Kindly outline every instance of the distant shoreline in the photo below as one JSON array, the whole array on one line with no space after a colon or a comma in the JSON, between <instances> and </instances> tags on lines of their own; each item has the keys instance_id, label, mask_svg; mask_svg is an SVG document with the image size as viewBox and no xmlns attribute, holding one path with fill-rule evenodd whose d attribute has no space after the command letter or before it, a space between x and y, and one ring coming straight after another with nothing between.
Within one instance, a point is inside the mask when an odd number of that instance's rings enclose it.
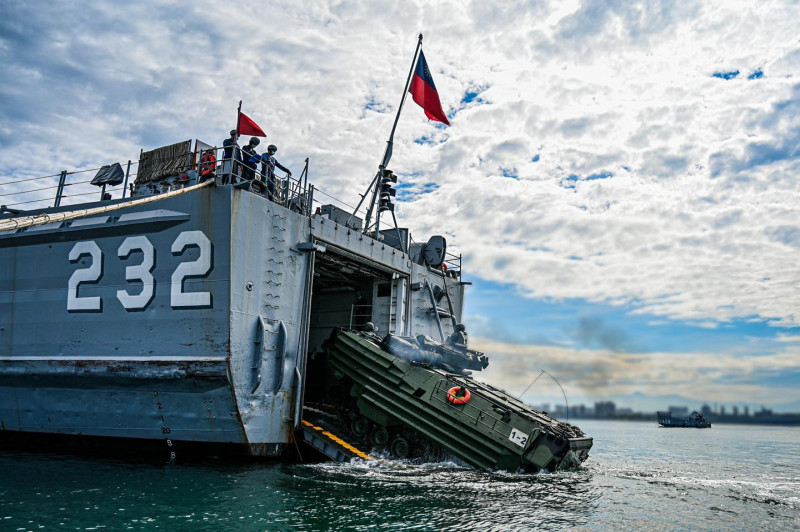
<instances>
[{"instance_id":1,"label":"distant shoreline","mask_svg":"<svg viewBox=\"0 0 800 532\"><path fill-rule=\"evenodd\" d=\"M800 426L800 414L774 414L767 417L718 416L712 415L706 416L706 419L713 424L765 425L770 426ZM657 423L657 414L631 414L599 417L597 416L573 414L571 412L569 419L595 420L602 421L627 421L650 422ZM558 419L564 421L564 417L562 413L557 413L553 416Z\"/></svg>"}]
</instances>

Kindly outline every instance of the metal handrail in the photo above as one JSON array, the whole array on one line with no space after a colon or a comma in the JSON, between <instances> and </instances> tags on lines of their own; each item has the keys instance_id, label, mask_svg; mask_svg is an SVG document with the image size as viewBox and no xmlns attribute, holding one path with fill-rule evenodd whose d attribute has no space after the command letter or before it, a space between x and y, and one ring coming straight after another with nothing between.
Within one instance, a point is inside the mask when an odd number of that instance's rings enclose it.
<instances>
[{"instance_id":1,"label":"metal handrail","mask_svg":"<svg viewBox=\"0 0 800 532\"><path fill-rule=\"evenodd\" d=\"M18 201L4 205L3 213L25 212L10 207L48 202L52 206L61 206L61 198L89 196L96 193L102 201L104 192L117 192L117 197L125 198L128 193L128 182L136 178L137 172L131 172L131 167L141 164L139 160L127 162L125 182L114 187L109 186L102 190L93 190L86 187L92 180L75 180L73 176L82 173L96 171L101 168L94 168L70 171L64 170L57 174L15 180L0 184L0 197L12 197L21 196ZM131 193L137 196L146 196L168 192L197 184L206 180L206 176L200 175L203 164L200 159L206 153L212 153L216 159L211 174L222 179L218 184L239 183L243 180L241 161L231 164L231 158L226 159L222 157L224 148L219 146L206 147L204 143L192 140L193 150L179 156L188 158L181 166L180 173L154 182L131 184ZM276 178L274 202L310 216L313 197L308 181L308 158L300 178ZM56 184L25 190L17 190L17 184L42 180L51 180L58 177ZM32 194L55 189L55 204L53 196L28 199ZM64 194L66 187L80 187L72 194ZM256 162L254 173L260 177L261 173ZM42 209L47 206L41 206L33 209L26 207L26 211ZM267 187L264 182L258 189ZM74 206L84 202L77 202L69 206ZM151 159L150 162L159 162Z\"/></svg>"},{"instance_id":2,"label":"metal handrail","mask_svg":"<svg viewBox=\"0 0 800 532\"><path fill-rule=\"evenodd\" d=\"M311 204L312 194L307 180L308 170L308 157L305 161L305 166L299 178L273 176L263 170L263 162L246 163L233 157L225 158L216 156L225 148L217 147L200 150L204 153L213 152L217 161L214 174L220 179L221 184L231 184L265 196L275 203L294 210L308 216L311 214ZM253 175L252 179L243 172L245 163Z\"/></svg>"}]
</instances>

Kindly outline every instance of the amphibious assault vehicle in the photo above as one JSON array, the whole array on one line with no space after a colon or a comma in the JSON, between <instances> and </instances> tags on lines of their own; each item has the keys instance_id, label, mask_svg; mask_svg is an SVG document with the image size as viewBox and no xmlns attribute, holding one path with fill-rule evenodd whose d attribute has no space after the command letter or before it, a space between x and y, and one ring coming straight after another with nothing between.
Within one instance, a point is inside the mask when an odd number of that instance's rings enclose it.
<instances>
[{"instance_id":1,"label":"amphibious assault vehicle","mask_svg":"<svg viewBox=\"0 0 800 532\"><path fill-rule=\"evenodd\" d=\"M74 174L61 172L53 206L24 211L3 207L0 214L0 445L157 454L173 460L189 455L308 456L303 440L333 459L369 458L357 437L341 433L343 415L357 435L376 434L369 451L384 439L398 456L407 455L424 442L440 446L478 468L552 468L582 462L592 442L577 429L536 412L499 390L470 380L466 372L485 367L485 355L446 345L446 339L459 328L465 287L460 257L447 252L446 240L438 235L414 244L406 228L379 225L381 211L394 216L391 172L381 167L365 219L331 204L316 206L306 167L299 179L270 177L269 187L244 174L238 148L224 151L201 141L188 141L143 152L137 162L104 166L92 182L100 188L98 201L61 205ZM19 192L9 185L3 195Z\"/></svg>"},{"instance_id":2,"label":"amphibious assault vehicle","mask_svg":"<svg viewBox=\"0 0 800 532\"><path fill-rule=\"evenodd\" d=\"M362 437L367 446L380 448L387 446L393 456L400 458L429 451L431 442L473 466L490 470L533 471L575 467L585 460L593 442L576 427L556 420L528 406L500 390L472 379L469 370L482 370L488 362L483 353L436 342L424 335L413 338L388 335L381 337L372 332L335 331L326 344L326 352L335 377L328 382L335 383L338 395L328 394L347 414L351 431L357 437Z\"/></svg>"}]
</instances>

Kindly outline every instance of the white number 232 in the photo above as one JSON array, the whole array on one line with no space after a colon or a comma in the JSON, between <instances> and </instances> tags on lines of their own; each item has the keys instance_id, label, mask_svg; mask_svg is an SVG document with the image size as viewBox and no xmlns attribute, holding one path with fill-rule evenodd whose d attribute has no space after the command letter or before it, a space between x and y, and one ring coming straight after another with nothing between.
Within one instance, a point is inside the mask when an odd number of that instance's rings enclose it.
<instances>
[{"instance_id":1,"label":"white number 232","mask_svg":"<svg viewBox=\"0 0 800 532\"><path fill-rule=\"evenodd\" d=\"M195 246L199 249L199 256L193 261L179 263L171 277L170 300L172 308L206 308L211 306L211 292L185 292L183 287L185 278L206 276L212 269L213 245L202 231L184 231L178 235L171 247L172 255L182 255L187 248ZM127 311L140 311L146 309L155 297L155 280L152 273L156 264L156 249L146 236L132 236L125 239L118 249L117 254L121 260L127 260L133 252L138 251L142 254L141 263L128 265L124 268L126 281L141 283L141 291L132 295L127 289L116 291L117 298ZM90 256L90 262L88 266L74 271L68 283L67 311L72 312L103 312L103 302L100 296L78 296L78 289L81 284L97 284L104 274L103 253L95 241L82 241L75 244L69 254L69 262L75 263L85 256Z\"/></svg>"}]
</instances>

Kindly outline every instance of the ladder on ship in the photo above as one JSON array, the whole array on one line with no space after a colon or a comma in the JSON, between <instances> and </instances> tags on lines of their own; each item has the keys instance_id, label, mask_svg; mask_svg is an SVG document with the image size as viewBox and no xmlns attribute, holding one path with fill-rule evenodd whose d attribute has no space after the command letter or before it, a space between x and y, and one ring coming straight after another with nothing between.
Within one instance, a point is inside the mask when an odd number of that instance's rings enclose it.
<instances>
[{"instance_id":1,"label":"ladder on ship","mask_svg":"<svg viewBox=\"0 0 800 532\"><path fill-rule=\"evenodd\" d=\"M406 333L405 329L406 323L406 315L405 310L407 294L407 279L404 277L396 277L391 284L391 293L389 309L389 333L397 335L403 335Z\"/></svg>"}]
</instances>

